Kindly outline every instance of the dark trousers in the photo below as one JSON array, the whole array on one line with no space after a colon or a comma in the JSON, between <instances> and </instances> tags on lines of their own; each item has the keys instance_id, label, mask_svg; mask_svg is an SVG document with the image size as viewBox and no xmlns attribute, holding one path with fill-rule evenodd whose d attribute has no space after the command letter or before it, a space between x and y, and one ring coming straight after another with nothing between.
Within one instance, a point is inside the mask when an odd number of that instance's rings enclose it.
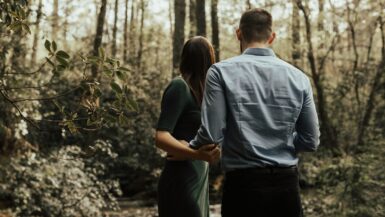
<instances>
[{"instance_id":1,"label":"dark trousers","mask_svg":"<svg viewBox=\"0 0 385 217\"><path fill-rule=\"evenodd\" d=\"M222 205L222 217L303 217L299 189L298 171L295 167L293 168L258 168L237 170L226 173L223 192Z\"/></svg>"}]
</instances>

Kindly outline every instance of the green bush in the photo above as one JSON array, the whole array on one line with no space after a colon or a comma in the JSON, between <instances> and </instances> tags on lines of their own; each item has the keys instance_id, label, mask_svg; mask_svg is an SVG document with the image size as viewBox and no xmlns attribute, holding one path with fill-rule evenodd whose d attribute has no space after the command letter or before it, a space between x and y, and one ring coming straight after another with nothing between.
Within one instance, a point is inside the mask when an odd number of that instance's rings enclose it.
<instances>
[{"instance_id":1,"label":"green bush","mask_svg":"<svg viewBox=\"0 0 385 217\"><path fill-rule=\"evenodd\" d=\"M109 178L107 173L116 156L111 150L111 144L101 141L96 141L94 145L86 149L82 149L77 146L68 146L52 151L48 154L36 153L29 153L17 158L12 158L10 162L7 166L1 168L0 194L3 198L8 200L13 211L19 216L61 216L65 217L76 216L101 216L102 209L119 209L115 196L121 193L118 182Z\"/></svg>"}]
</instances>

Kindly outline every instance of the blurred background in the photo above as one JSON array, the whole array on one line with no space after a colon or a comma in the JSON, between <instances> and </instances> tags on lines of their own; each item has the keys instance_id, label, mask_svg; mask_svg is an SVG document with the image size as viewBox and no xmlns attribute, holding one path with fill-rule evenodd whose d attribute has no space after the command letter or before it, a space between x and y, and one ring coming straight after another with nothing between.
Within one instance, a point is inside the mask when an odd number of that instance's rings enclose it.
<instances>
[{"instance_id":1,"label":"blurred background","mask_svg":"<svg viewBox=\"0 0 385 217\"><path fill-rule=\"evenodd\" d=\"M277 56L301 69L312 81L321 127L321 146L316 153L300 154L300 182L305 216L351 216L362 217L385 216L385 172L384 168L385 142L385 0L144 0L0 0L0 216L156 216L156 186L163 164L164 153L154 147L154 135L162 94L169 81L178 74L179 55L184 42L190 37L197 35L206 36L214 45L218 61L240 54L239 46L235 33L241 14L249 8L260 7L272 12L277 38L273 46ZM210 196L213 216L219 216L223 175L218 164L210 166Z\"/></svg>"}]
</instances>

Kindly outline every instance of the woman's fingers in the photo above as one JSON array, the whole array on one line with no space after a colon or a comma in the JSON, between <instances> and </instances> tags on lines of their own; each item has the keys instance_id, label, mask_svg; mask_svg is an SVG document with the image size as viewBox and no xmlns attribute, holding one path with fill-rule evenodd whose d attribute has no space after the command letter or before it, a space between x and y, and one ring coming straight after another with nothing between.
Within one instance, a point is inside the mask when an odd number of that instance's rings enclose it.
<instances>
[{"instance_id":1,"label":"woman's fingers","mask_svg":"<svg viewBox=\"0 0 385 217\"><path fill-rule=\"evenodd\" d=\"M205 151L209 151L213 150L216 146L215 144L208 144L210 145L205 145L199 148L201 150Z\"/></svg>"}]
</instances>

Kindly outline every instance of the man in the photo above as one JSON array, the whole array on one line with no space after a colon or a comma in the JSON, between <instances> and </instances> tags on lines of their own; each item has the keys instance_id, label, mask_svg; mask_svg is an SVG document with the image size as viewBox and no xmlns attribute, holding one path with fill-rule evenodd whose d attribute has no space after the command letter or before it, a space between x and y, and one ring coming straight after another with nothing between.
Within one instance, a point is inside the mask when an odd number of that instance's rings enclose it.
<instances>
[{"instance_id":1,"label":"man","mask_svg":"<svg viewBox=\"0 0 385 217\"><path fill-rule=\"evenodd\" d=\"M272 31L272 17L267 11L260 9L251 9L242 15L239 27L236 32L241 47L242 55L220 62L212 66L208 72L204 97L202 107L202 124L195 139L190 142L191 148L197 148L207 144L222 144L222 165L225 171L225 178L222 203L222 217L251 217L255 216L268 217L272 216L283 217L295 217L302 216L297 166L298 161L297 153L301 151L315 151L319 144L319 126L310 81L300 70L276 57L273 51L268 48L273 42L276 34Z\"/></svg>"}]
</instances>

